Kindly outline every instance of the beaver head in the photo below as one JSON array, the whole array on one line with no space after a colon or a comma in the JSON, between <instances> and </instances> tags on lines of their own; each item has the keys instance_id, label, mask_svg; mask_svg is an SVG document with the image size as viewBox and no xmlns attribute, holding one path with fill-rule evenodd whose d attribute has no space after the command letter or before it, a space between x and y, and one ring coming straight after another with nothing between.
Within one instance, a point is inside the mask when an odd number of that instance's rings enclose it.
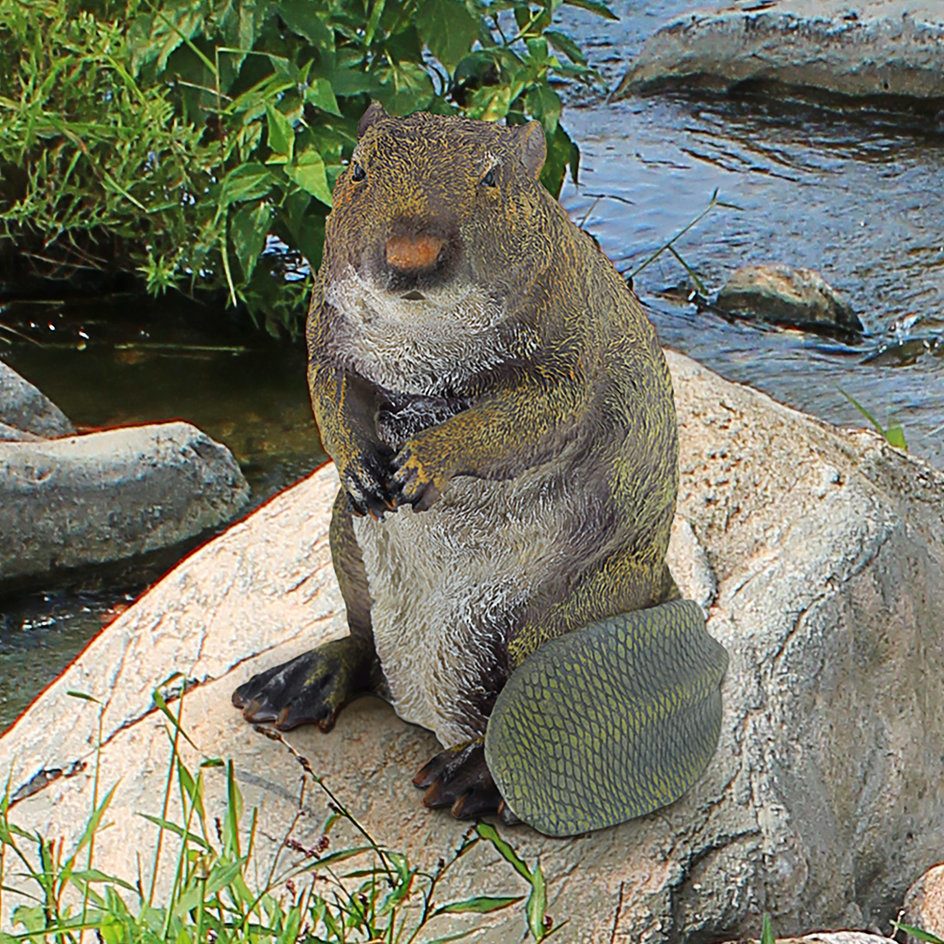
<instances>
[{"instance_id":1,"label":"beaver head","mask_svg":"<svg viewBox=\"0 0 944 944\"><path fill-rule=\"evenodd\" d=\"M428 345L448 344L450 337L486 332L501 323L547 264L554 247L547 233L548 205L554 203L538 180L546 154L544 135L537 121L516 128L456 117L419 113L395 119L374 103L360 120L358 142L348 167L335 184L333 209L327 221L322 275L325 301L367 329L361 341L378 344L387 333L391 344L404 342L412 348L414 331L433 332L425 338Z\"/></svg>"}]
</instances>

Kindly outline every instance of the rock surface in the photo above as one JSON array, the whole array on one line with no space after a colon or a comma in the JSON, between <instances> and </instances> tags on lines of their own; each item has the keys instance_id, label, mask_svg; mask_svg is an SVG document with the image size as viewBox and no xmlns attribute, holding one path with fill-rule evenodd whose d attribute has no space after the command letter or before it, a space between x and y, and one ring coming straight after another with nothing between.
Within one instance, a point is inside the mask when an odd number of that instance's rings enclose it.
<instances>
[{"instance_id":1,"label":"rock surface","mask_svg":"<svg viewBox=\"0 0 944 944\"><path fill-rule=\"evenodd\" d=\"M944 938L944 863L939 863L928 869L907 891L903 904L902 923L935 935L940 938ZM909 944L913 944L917 939L909 935L908 940Z\"/></svg>"},{"instance_id":2,"label":"rock surface","mask_svg":"<svg viewBox=\"0 0 944 944\"><path fill-rule=\"evenodd\" d=\"M0 360L0 425L41 437L54 437L74 434L74 428L63 412L36 388L5 363ZM7 438L4 434L0 438Z\"/></svg>"},{"instance_id":3,"label":"rock surface","mask_svg":"<svg viewBox=\"0 0 944 944\"><path fill-rule=\"evenodd\" d=\"M907 886L944 848L944 801L938 760L944 753L944 691L923 681L944 674L944 476L892 449L873 433L835 430L671 353L682 443L679 515L669 559L685 594L711 602L709 631L727 646L732 661L723 688L725 711L719 748L704 777L675 805L619 827L565 841L544 838L525 827L501 830L529 863L539 856L547 879L550 915L571 920L564 941L661 944L689 936L702 941L757 935L764 910L781 935L852 924L888 926ZM85 770L58 780L12 807L13 822L74 844L91 806L99 712L97 704L68 697L68 690L87 692L102 702L101 792L120 780L95 849L98 866L133 877L139 868L147 878L151 858L127 853L152 847L154 835L136 811L160 815L168 749L164 719L153 710L151 692L176 670L191 686L183 701L183 725L206 756L232 757L246 806L260 811L256 845L261 876L299 808L299 767L282 746L257 734L230 705L231 690L252 674L345 631L327 546L327 521L337 478L327 466L191 556L111 625L0 740L16 789L45 769L89 762ZM408 779L437 748L431 734L400 722L383 702L364 698L345 710L330 735L302 728L286 736L375 837L427 868L456 845L466 828L443 811L425 811ZM496 856L480 848L458 862L449 894L524 893L528 889ZM519 910L482 918L487 929L476 940L497 943L523 939L524 920ZM322 798L309 790L294 835L307 847L317 841L326 810ZM224 772L209 767L205 803L210 817L223 813ZM188 763L200 754L183 744Z\"/></svg>"},{"instance_id":4,"label":"rock surface","mask_svg":"<svg viewBox=\"0 0 944 944\"><path fill-rule=\"evenodd\" d=\"M796 326L816 330L830 329L858 333L863 331L863 324L836 290L816 271L806 268L796 268L782 264L763 264L745 266L735 271L720 291L715 304L720 310L751 316L767 322Z\"/></svg>"},{"instance_id":5,"label":"rock surface","mask_svg":"<svg viewBox=\"0 0 944 944\"><path fill-rule=\"evenodd\" d=\"M777 944L897 944L892 939L860 931L827 931L812 934L801 937L777 938ZM757 944L756 938L748 941L726 942L726 944Z\"/></svg>"},{"instance_id":6,"label":"rock surface","mask_svg":"<svg viewBox=\"0 0 944 944\"><path fill-rule=\"evenodd\" d=\"M248 499L249 488L230 451L187 423L176 422L111 430L51 440L0 442L0 582L84 564L117 560L182 541L234 517Z\"/></svg>"},{"instance_id":7,"label":"rock surface","mask_svg":"<svg viewBox=\"0 0 944 944\"><path fill-rule=\"evenodd\" d=\"M617 90L616 96L666 83L686 83L706 79L726 87L749 80L772 82L851 96L900 96L931 99L944 98L944 7L936 0L777 0L758 4L752 0L715 12L695 10L668 23L649 38Z\"/></svg>"}]
</instances>

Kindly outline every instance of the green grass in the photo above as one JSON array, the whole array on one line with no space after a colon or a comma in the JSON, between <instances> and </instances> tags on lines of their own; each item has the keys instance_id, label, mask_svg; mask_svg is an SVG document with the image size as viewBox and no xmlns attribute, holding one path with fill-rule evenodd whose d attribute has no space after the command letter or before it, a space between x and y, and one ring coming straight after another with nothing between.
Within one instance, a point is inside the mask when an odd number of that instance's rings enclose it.
<instances>
[{"instance_id":1,"label":"green grass","mask_svg":"<svg viewBox=\"0 0 944 944\"><path fill-rule=\"evenodd\" d=\"M192 743L180 724L181 698L176 715L157 691L154 702L165 717L169 748L161 816L141 815L156 828L153 849L138 852L153 865L151 882L117 877L101 870L94 864L96 835L105 828L115 786L102 794L101 752L97 754L90 814L75 849L68 850L63 840L22 829L10 820L10 783L0 803L0 905L10 907L13 895L25 900L12 909L12 928L0 932L0 942L52 942L56 944L149 942L272 942L426 944L464 939L478 931L477 916L515 907L521 914L522 933L539 942L556 930L546 912L547 890L539 862L530 867L488 822L468 828L457 847L445 853L428 872L373 836L298 752L275 731L259 729L291 752L303 769L298 810L268 868L258 861L256 840L260 826L257 811L245 812L232 761L203 757L195 771L185 764L180 751L182 739ZM496 851L509 870L503 877L487 875L501 884L495 893L464 897L450 896L450 874L461 859ZM309 791L321 792L329 810L317 840L308 848L295 835ZM213 816L206 800L206 770L225 768L226 802L221 816ZM160 893L155 876L170 863L174 879L168 892ZM168 818L174 792L180 797L180 821Z\"/></svg>"},{"instance_id":2,"label":"green grass","mask_svg":"<svg viewBox=\"0 0 944 944\"><path fill-rule=\"evenodd\" d=\"M879 423L875 416L842 388L837 388L842 396L852 404L870 424L886 441L890 446L906 451L908 447L902 426L898 423L893 423L886 427Z\"/></svg>"}]
</instances>

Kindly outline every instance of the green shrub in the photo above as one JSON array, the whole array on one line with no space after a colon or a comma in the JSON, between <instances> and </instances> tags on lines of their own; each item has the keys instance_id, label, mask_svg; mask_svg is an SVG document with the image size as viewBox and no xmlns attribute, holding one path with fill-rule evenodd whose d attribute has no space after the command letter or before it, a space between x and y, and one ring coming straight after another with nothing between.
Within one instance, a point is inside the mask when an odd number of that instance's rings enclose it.
<instances>
[{"instance_id":1,"label":"green shrub","mask_svg":"<svg viewBox=\"0 0 944 944\"><path fill-rule=\"evenodd\" d=\"M551 23L563 0L535 4L522 0L165 0L0 0L0 256L16 256L18 271L61 278L81 278L84 273L138 273L151 294L174 288L194 294L225 293L230 304L242 303L272 333L297 330L304 312L312 268L317 268L333 183L354 145L356 122L372 98L397 115L421 109L517 123L536 117L546 129L550 149L543 182L557 194L568 166L576 175L578 152L560 123L561 101L551 82L562 78L589 82L593 76L575 43ZM566 0L611 17L605 6L592 0Z\"/></svg>"}]
</instances>

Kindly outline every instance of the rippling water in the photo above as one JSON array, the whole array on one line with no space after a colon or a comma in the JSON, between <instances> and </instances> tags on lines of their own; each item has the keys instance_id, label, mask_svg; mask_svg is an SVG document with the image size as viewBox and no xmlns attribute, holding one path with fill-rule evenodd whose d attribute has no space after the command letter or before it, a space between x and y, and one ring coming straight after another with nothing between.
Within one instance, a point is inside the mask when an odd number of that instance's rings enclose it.
<instances>
[{"instance_id":1,"label":"rippling water","mask_svg":"<svg viewBox=\"0 0 944 944\"><path fill-rule=\"evenodd\" d=\"M662 93L609 104L598 102L568 109L564 120L583 151L580 185L567 185L561 199L575 220L583 219L621 271L630 272L697 215L714 193L737 209L716 207L676 247L711 290L717 290L732 271L743 264L776 261L818 269L852 304L869 333L858 345L844 345L803 333L735 323L671 300L672 290L689 286L683 266L665 253L634 280L665 343L695 357L730 378L755 385L783 401L837 423L862 425L865 421L839 390L848 392L882 422L900 421L912 452L944 467L944 358L925 354L909 367L877 366L862 360L888 342L940 336L944 328L944 142L939 115L811 105L760 96ZM613 87L647 31L690 4L662 3L628 14L616 25L581 16L572 20Z\"/></svg>"}]
</instances>

